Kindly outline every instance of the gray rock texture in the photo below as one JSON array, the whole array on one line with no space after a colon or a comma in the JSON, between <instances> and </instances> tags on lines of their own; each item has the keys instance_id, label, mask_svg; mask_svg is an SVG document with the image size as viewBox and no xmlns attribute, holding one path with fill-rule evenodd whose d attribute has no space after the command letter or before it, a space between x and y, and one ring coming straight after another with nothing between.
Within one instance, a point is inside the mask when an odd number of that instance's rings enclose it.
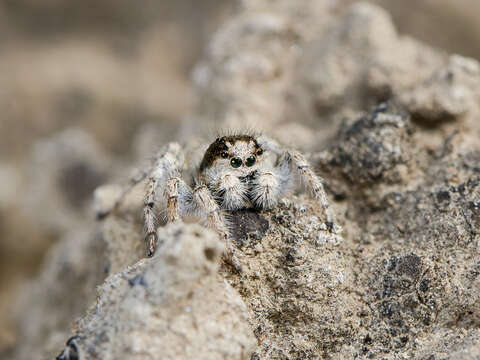
<instances>
[{"instance_id":1,"label":"gray rock texture","mask_svg":"<svg viewBox=\"0 0 480 360\"><path fill-rule=\"evenodd\" d=\"M77 324L77 338L74 342L79 358L86 359L149 359L153 358L172 359L248 359L257 343L248 323L247 308L239 295L218 273L218 262L224 247L214 232L197 225L170 224L160 232L160 239L163 243L156 256L150 259L144 259L107 278L105 282L99 289L99 297L96 303Z\"/></svg>"},{"instance_id":2,"label":"gray rock texture","mask_svg":"<svg viewBox=\"0 0 480 360\"><path fill-rule=\"evenodd\" d=\"M45 328L25 331L23 348L15 350L11 358L23 359L37 352L46 358L60 352L69 337L74 336L63 349L63 359L125 359L387 359L478 359L480 355L480 134L479 116L480 64L473 59L446 54L397 33L387 12L369 3L358 3L344 11L336 11L332 1L243 1L234 16L219 29L193 75L199 101L191 116L182 124L184 140L206 135L205 129L247 126L261 121L265 132L288 144L308 152L309 159L323 179L343 233L335 236L327 231L320 207L300 188L269 211L244 210L230 214L234 254L242 265L240 273L221 258L224 246L213 232L198 224L176 223L159 226L159 249L153 258L145 259L141 214L143 185L139 185L116 212L78 240L70 233L54 250L36 284L26 287L30 294L18 308L20 325L32 320ZM121 188L107 184L95 190L97 210L111 205ZM71 331L67 330L67 321L76 321ZM42 296L41 310L33 304ZM95 302L94 285L99 285Z\"/></svg>"}]
</instances>

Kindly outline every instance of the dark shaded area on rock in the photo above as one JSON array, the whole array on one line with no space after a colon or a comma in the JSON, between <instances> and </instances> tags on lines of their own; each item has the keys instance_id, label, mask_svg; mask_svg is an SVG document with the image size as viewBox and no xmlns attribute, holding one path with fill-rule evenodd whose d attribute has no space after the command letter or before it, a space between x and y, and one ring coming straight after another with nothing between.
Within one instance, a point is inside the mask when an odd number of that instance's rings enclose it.
<instances>
[{"instance_id":1,"label":"dark shaded area on rock","mask_svg":"<svg viewBox=\"0 0 480 360\"><path fill-rule=\"evenodd\" d=\"M242 246L250 240L254 242L260 241L269 229L269 223L256 209L245 209L230 213L228 217L231 228L231 234L239 246Z\"/></svg>"}]
</instances>

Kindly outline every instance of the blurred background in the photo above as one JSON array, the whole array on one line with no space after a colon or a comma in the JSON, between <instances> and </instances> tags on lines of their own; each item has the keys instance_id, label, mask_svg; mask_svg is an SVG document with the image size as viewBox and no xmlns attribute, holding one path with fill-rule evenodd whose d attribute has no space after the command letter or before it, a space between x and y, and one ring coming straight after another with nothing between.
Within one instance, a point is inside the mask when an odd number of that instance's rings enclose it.
<instances>
[{"instance_id":1,"label":"blurred background","mask_svg":"<svg viewBox=\"0 0 480 360\"><path fill-rule=\"evenodd\" d=\"M94 219L90 208L93 189L107 181L120 182L126 178L122 168L167 141L178 139L181 133L181 122L192 110L195 104L195 92L190 80L193 68L204 52L210 35L234 12L238 5L235 1L203 0L154 1L102 0L69 1L65 0L1 0L0 6L0 351L13 346L19 339L7 315L20 285L35 275L48 254L48 250L68 231ZM390 12L400 33L412 36L434 47L480 59L480 3L476 0L372 0ZM354 1L332 1L341 12Z\"/></svg>"}]
</instances>

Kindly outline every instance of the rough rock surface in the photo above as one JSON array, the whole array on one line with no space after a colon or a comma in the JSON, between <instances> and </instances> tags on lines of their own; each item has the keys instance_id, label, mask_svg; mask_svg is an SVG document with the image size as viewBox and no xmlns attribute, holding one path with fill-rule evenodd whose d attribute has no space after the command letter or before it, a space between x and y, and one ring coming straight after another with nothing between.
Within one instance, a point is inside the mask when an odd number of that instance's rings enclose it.
<instances>
[{"instance_id":1,"label":"rough rock surface","mask_svg":"<svg viewBox=\"0 0 480 360\"><path fill-rule=\"evenodd\" d=\"M98 303L79 324L75 332L80 338L74 341L83 358L106 358L129 351L129 358L147 358L169 343L172 347L171 354L163 350L165 358L191 358L192 351L208 358L232 358L247 359L268 354L273 357L325 354L337 348L339 340L346 332L342 329L355 319L348 309L362 305L347 289L352 287L351 259L339 247L343 240L341 236L330 234L322 220L321 208L310 198L283 199L277 210L268 212L240 211L231 214L232 233L235 237L234 253L243 269L240 274L227 263L222 263L218 274L219 255L222 250L217 235L197 225L170 224L159 228L159 250L153 259L141 260L146 250L142 247L124 249L125 242L142 244L140 219L125 214L138 212L140 204L128 200L119 213L109 218L103 227L107 242L107 257L113 260L112 269L118 265L119 258L109 252L124 253L123 263L134 265L111 276L100 290ZM169 330L169 322L184 322L185 306L196 316L199 325L184 325L186 333ZM105 203L119 194L107 188L97 193L98 202ZM148 346L133 345L128 338L132 332L141 339L150 339ZM216 336L218 332L231 331L234 335L223 349L226 335ZM139 284L140 294L128 285L129 280ZM221 331L207 327L213 318L216 322ZM311 325L316 330L307 337L304 330ZM205 348L204 334L209 336L209 345ZM215 249L211 260L206 249ZM346 304L346 314L337 310ZM215 308L214 313L206 312L205 308ZM106 331L109 335L99 336Z\"/></svg>"},{"instance_id":2,"label":"rough rock surface","mask_svg":"<svg viewBox=\"0 0 480 360\"><path fill-rule=\"evenodd\" d=\"M77 323L77 337L73 342L80 359L149 359L157 357L164 359L248 359L255 346L255 339L249 327L246 307L239 295L218 273L218 261L223 251L223 245L214 232L197 225L170 224L158 234L162 245L158 250L157 255L150 259L144 259L107 278L99 290L99 297L95 306L89 310L88 315Z\"/></svg>"},{"instance_id":3,"label":"rough rock surface","mask_svg":"<svg viewBox=\"0 0 480 360\"><path fill-rule=\"evenodd\" d=\"M153 358L203 358L274 359L339 359L362 358L397 359L477 359L480 345L480 185L479 64L475 60L443 54L396 32L386 11L362 2L344 13L330 12L329 1L274 2L266 1L244 1L237 14L219 30L194 76L201 102L185 125L185 134L202 132L192 128L192 120L202 120L203 128L243 125L262 119L266 130L312 153L309 157L323 177L336 215L344 230L340 236L327 233L321 211L314 201L301 192L291 195L269 212L241 211L232 214L233 251L243 268L239 273L220 258L222 246L212 232L192 224L171 224L160 228L161 246L153 259L144 259L140 213L141 201L132 194L115 214L103 223L100 230L106 251L93 252L87 247L78 247L78 256L101 262L110 275L99 289L97 301L69 333L44 319L47 334L57 331L57 336L46 340L42 351L50 357L61 333L64 341L75 334L63 354L79 352L81 360L100 358L148 359ZM69 293L70 287L49 282L59 276L61 268L41 276L37 286ZM109 186L97 190L97 201L104 204L112 201L119 190ZM93 276L93 269L83 268L88 285L103 278ZM33 350L31 336L27 338L26 353ZM19 318L26 322L30 313L26 311ZM305 24L296 21L305 15ZM314 22L320 12L325 16Z\"/></svg>"},{"instance_id":4,"label":"rough rock surface","mask_svg":"<svg viewBox=\"0 0 480 360\"><path fill-rule=\"evenodd\" d=\"M410 92L403 94L403 102L411 113L415 117L428 123L435 121L446 121L458 118L468 113L478 102L480 66L477 61L458 56L452 56L446 66L433 73L430 77L418 85Z\"/></svg>"},{"instance_id":5,"label":"rough rock surface","mask_svg":"<svg viewBox=\"0 0 480 360\"><path fill-rule=\"evenodd\" d=\"M240 256L243 271L239 274L228 272L226 268L222 273L243 298L250 312L250 323L258 342L258 348L252 358L269 359L320 357L336 351L357 319L350 309L363 307L356 295L350 292L352 282L351 259L342 249L343 238L327 233L325 224L319 219L320 209L316 204L303 198L294 198L290 200L284 200L275 211L261 214L259 219L267 219L269 228L265 236L258 236L258 232L252 232L247 241L241 244L237 250Z\"/></svg>"},{"instance_id":6,"label":"rough rock surface","mask_svg":"<svg viewBox=\"0 0 480 360\"><path fill-rule=\"evenodd\" d=\"M316 110L313 115L327 117L350 110L363 110L367 107L389 98L414 84L420 79L427 76L442 63L442 56L412 39L398 35L387 12L367 3L357 3L326 32L313 41L306 50L298 65L301 70L298 75L299 79L295 96L296 101ZM414 69L415 76L410 75Z\"/></svg>"},{"instance_id":7,"label":"rough rock surface","mask_svg":"<svg viewBox=\"0 0 480 360\"><path fill-rule=\"evenodd\" d=\"M377 183L381 181L388 181L393 182L398 179L399 168L408 161L411 132L411 127L408 112L392 103L384 103L366 115L354 120L352 124L344 124L340 129L336 137L337 142L326 152L321 160L330 170L337 170L349 187L360 187Z\"/></svg>"}]
</instances>

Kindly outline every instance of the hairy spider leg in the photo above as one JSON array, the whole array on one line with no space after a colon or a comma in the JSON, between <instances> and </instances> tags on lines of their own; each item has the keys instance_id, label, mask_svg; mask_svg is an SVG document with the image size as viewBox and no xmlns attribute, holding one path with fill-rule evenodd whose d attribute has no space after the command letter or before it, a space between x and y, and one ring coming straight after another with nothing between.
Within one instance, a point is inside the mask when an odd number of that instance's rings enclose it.
<instances>
[{"instance_id":1,"label":"hairy spider leg","mask_svg":"<svg viewBox=\"0 0 480 360\"><path fill-rule=\"evenodd\" d=\"M175 143L168 143L161 151L158 156L155 157L153 169L150 173L148 181L147 190L144 201L144 206L143 210L146 236L145 239L147 247L147 255L152 257L155 252L158 237L156 231L156 218L154 209L157 201L157 192L159 187L165 185L168 187L170 179L178 177L184 164L184 155L179 144ZM166 188L166 192L169 190Z\"/></svg>"},{"instance_id":2,"label":"hairy spider leg","mask_svg":"<svg viewBox=\"0 0 480 360\"><path fill-rule=\"evenodd\" d=\"M291 172L295 171L300 177L307 189L313 193L313 195L318 201L324 212L326 219L326 224L329 231L334 232L338 232L342 229L337 225L335 225L335 219L329 208L329 204L326 193L323 186L323 179L315 173L312 167L304 156L298 151L290 149L282 149L275 141L264 136L262 136L260 141L266 149L276 153L279 157L277 168ZM288 178L290 174L284 175Z\"/></svg>"},{"instance_id":3,"label":"hairy spider leg","mask_svg":"<svg viewBox=\"0 0 480 360\"><path fill-rule=\"evenodd\" d=\"M121 194L117 198L114 203L110 208L101 211L97 213L97 218L100 220L104 219L117 209L128 194L132 191L135 186L146 179L146 178L151 177L153 171L158 168L159 164L162 160L165 154L171 154L178 157L179 161L184 161L179 158L183 157L180 146L178 143L173 142L166 145L159 150L152 159L152 164L148 168L140 170L138 174L130 178L128 183L122 190Z\"/></svg>"},{"instance_id":4,"label":"hairy spider leg","mask_svg":"<svg viewBox=\"0 0 480 360\"><path fill-rule=\"evenodd\" d=\"M208 227L214 229L221 237L224 240L226 249L225 253L227 261L231 263L238 271L242 270L237 258L234 255L229 231L224 216L223 211L213 197L208 188L205 184L198 185L192 190L189 185L185 183L185 181L178 177L174 177L167 180L165 191L165 195L167 202L167 217L169 222L181 220L184 215L195 213L205 217ZM155 251L154 247L152 250Z\"/></svg>"}]
</instances>

